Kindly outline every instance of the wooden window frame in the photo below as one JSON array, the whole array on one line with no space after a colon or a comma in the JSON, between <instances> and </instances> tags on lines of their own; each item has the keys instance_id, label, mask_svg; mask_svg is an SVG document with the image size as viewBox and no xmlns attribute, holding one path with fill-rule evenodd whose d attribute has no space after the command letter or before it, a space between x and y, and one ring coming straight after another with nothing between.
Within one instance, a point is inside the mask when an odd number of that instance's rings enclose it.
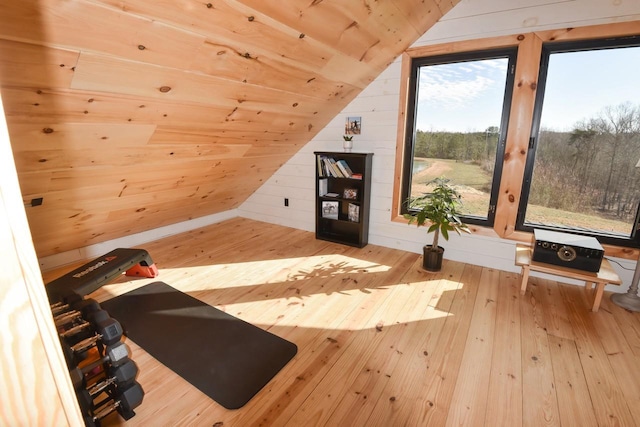
<instances>
[{"instance_id":1,"label":"wooden window frame","mask_svg":"<svg viewBox=\"0 0 640 427\"><path fill-rule=\"evenodd\" d=\"M493 227L470 226L472 233L529 243L533 233L515 230L530 136L534 114L537 84L543 43L558 41L574 41L634 35L638 35L638 21L630 22L573 28L567 28L456 42L411 48L402 54L401 79L397 133L394 183L391 220L395 222L408 222L401 214L402 203L401 196L405 150L406 116L409 99L409 82L412 59L423 57L482 50L512 47L518 47L513 93L498 196L495 219ZM609 245L604 245L607 255L629 259L637 259L640 254L640 249Z\"/></svg>"},{"instance_id":2,"label":"wooden window frame","mask_svg":"<svg viewBox=\"0 0 640 427\"><path fill-rule=\"evenodd\" d=\"M496 156L493 160L495 168L492 177L492 183L489 202L487 206L486 216L460 216L467 225L475 224L484 227L490 227L494 224L497 199L500 179L502 174L502 164L499 160L504 153L505 130L508 126L509 114L506 109L511 103L511 93L506 92L513 88L514 74L511 70L515 64L517 51L512 47L495 49L468 51L461 53L414 58L412 57L407 101L412 100L411 105L407 104L407 130L404 141L405 145L403 153L415 150L414 137L417 132L415 123L418 107L415 99L418 95L418 85L419 75L421 67L427 67L444 63L451 64L459 64L474 61L479 61L498 57L508 60L505 76L505 89L500 116L500 131L496 143ZM407 200L411 192L411 178L408 172L402 175L402 184L400 188L402 200ZM412 168L412 160L414 156L406 155L404 159L403 169ZM409 213L410 209L404 203L401 207L401 214Z\"/></svg>"}]
</instances>

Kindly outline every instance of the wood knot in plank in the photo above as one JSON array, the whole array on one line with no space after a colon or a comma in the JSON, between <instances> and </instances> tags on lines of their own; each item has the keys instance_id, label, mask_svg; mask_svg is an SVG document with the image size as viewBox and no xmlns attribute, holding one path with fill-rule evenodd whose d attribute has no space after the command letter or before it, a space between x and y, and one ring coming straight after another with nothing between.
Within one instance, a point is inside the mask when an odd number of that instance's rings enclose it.
<instances>
[{"instance_id":1,"label":"wood knot in plank","mask_svg":"<svg viewBox=\"0 0 640 427\"><path fill-rule=\"evenodd\" d=\"M42 129L42 132L46 134L50 134L54 132L54 130L53 129L49 127L46 127Z\"/></svg>"},{"instance_id":2,"label":"wood knot in plank","mask_svg":"<svg viewBox=\"0 0 640 427\"><path fill-rule=\"evenodd\" d=\"M163 86L159 88L159 91L162 93L167 93L172 90L172 88L168 86Z\"/></svg>"}]
</instances>

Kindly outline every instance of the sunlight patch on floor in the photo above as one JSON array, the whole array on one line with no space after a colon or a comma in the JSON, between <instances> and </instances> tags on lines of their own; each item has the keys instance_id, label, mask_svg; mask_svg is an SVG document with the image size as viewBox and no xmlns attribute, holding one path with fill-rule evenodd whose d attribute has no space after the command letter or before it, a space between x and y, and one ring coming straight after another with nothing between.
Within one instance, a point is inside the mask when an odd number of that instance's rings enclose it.
<instances>
[{"instance_id":1,"label":"sunlight patch on floor","mask_svg":"<svg viewBox=\"0 0 640 427\"><path fill-rule=\"evenodd\" d=\"M338 254L254 261L236 263L215 264L209 265L161 269L158 279L171 285L171 281L178 281L191 280L198 283L210 283L206 288L200 284L196 290L217 289L252 286L274 283L288 282L316 278L330 278L352 273L377 273L387 271L392 267ZM202 276L210 277L210 280L203 280Z\"/></svg>"}]
</instances>

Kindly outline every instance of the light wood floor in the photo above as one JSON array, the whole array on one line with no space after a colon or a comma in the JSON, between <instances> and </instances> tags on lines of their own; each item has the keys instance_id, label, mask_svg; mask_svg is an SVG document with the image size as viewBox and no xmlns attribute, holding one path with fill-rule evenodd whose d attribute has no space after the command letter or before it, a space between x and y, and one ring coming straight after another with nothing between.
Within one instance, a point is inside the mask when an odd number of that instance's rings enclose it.
<instances>
[{"instance_id":1,"label":"light wood floor","mask_svg":"<svg viewBox=\"0 0 640 427\"><path fill-rule=\"evenodd\" d=\"M291 341L299 347L298 354L262 391L240 410L226 410L146 354L132 340L126 340L140 369L139 380L147 395L127 426L381 426L640 426L640 316L613 305L606 293L599 313L589 312L590 303L582 287L531 278L526 296L519 296L519 275L445 260L441 273L423 272L420 255L371 245L358 249L315 240L313 233L242 219L236 219L145 245L160 270L159 278L130 280L124 277L91 295L101 301L158 279L229 313ZM125 423L117 416L109 417L108 425ZM45 282L62 274L60 270L45 275ZM185 359L198 348L184 348Z\"/></svg>"}]
</instances>

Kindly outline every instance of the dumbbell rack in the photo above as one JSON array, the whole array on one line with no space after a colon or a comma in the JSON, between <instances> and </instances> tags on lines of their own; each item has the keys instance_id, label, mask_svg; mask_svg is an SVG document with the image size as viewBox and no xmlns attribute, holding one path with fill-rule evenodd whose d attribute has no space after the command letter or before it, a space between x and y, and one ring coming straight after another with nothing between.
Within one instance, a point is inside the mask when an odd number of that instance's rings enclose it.
<instances>
[{"instance_id":1,"label":"dumbbell rack","mask_svg":"<svg viewBox=\"0 0 640 427\"><path fill-rule=\"evenodd\" d=\"M130 352L127 346L122 342L123 330L119 322L102 309L98 302L85 296L118 277L122 274L152 278L158 276L158 270L146 250L118 248L47 284L46 288L60 341L84 421L87 427L100 426L100 422L111 413L116 412L127 421L135 415L134 409L142 403L144 392L137 380L138 367L130 357Z\"/></svg>"},{"instance_id":2,"label":"dumbbell rack","mask_svg":"<svg viewBox=\"0 0 640 427\"><path fill-rule=\"evenodd\" d=\"M65 358L85 424L89 427L99 426L102 419L115 411L126 420L135 416L134 409L141 404L145 392L136 380L138 367L130 357L130 351L122 340L123 330L119 322L108 315L95 300L70 295L63 301L51 305L52 312Z\"/></svg>"}]
</instances>

